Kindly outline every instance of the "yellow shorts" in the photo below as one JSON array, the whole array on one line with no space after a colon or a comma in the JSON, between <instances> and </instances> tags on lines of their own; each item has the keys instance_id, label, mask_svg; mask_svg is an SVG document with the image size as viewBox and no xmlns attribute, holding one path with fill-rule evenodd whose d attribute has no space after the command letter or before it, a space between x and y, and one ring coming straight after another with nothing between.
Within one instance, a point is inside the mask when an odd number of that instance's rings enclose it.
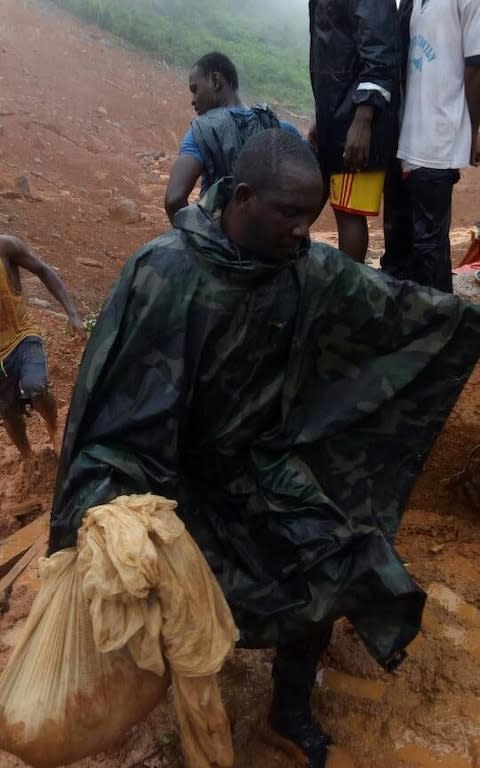
<instances>
[{"instance_id":1,"label":"yellow shorts","mask_svg":"<svg viewBox=\"0 0 480 768\"><path fill-rule=\"evenodd\" d=\"M334 209L358 215L375 216L379 213L385 178L385 171L368 171L364 172L332 174L330 178L330 203Z\"/></svg>"}]
</instances>

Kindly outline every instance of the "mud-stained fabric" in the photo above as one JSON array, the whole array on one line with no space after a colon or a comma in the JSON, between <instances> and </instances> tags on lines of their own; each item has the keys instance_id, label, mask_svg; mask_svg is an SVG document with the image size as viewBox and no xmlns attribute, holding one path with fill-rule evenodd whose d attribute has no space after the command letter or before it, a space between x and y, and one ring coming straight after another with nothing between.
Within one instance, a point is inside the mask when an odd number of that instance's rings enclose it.
<instances>
[{"instance_id":1,"label":"mud-stained fabric","mask_svg":"<svg viewBox=\"0 0 480 768\"><path fill-rule=\"evenodd\" d=\"M419 629L424 598L394 550L393 541L408 495L429 451L480 353L480 311L452 297L406 282L398 282L359 264L326 245L305 243L301 253L289 260L258 259L234 246L221 230L221 212L230 193L229 181L213 187L201 203L178 213L175 229L149 244L130 260L107 301L86 350L72 400L58 476L51 526L51 551L74 545L85 510L124 493L152 492L178 500L178 514L201 549L225 593L245 646L271 645L310 632L313 624L345 615L354 623L372 654L383 663L412 640Z\"/></svg>"},{"instance_id":2,"label":"mud-stained fabric","mask_svg":"<svg viewBox=\"0 0 480 768\"><path fill-rule=\"evenodd\" d=\"M119 498L89 511L79 534L78 548L65 549L40 562L41 589L31 611L21 639L0 679L0 748L12 752L36 768L54 768L113 747L132 725L145 717L160 701L172 681L184 755L188 768L228 768L234 764L230 729L216 677L239 636L226 601L202 554L175 513L175 502L149 495Z\"/></svg>"}]
</instances>

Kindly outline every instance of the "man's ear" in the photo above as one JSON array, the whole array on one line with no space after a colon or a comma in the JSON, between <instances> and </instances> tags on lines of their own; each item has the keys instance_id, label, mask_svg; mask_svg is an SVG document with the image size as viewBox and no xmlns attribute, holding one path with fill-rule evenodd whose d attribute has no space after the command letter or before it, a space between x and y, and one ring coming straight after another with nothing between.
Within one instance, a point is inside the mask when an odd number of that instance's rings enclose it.
<instances>
[{"instance_id":1,"label":"man's ear","mask_svg":"<svg viewBox=\"0 0 480 768\"><path fill-rule=\"evenodd\" d=\"M238 207L244 207L248 205L252 200L255 196L254 190L246 183L241 183L236 186L233 192L233 199L235 203Z\"/></svg>"},{"instance_id":2,"label":"man's ear","mask_svg":"<svg viewBox=\"0 0 480 768\"><path fill-rule=\"evenodd\" d=\"M223 89L224 85L224 81L222 75L218 72L213 72L211 75L211 82L214 92L218 93Z\"/></svg>"}]
</instances>

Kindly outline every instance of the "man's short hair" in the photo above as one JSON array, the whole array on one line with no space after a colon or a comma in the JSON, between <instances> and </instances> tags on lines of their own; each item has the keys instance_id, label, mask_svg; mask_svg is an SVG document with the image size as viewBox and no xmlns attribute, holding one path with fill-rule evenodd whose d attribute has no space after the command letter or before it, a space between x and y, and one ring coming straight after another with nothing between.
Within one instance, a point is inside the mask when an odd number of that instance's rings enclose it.
<instances>
[{"instance_id":1,"label":"man's short hair","mask_svg":"<svg viewBox=\"0 0 480 768\"><path fill-rule=\"evenodd\" d=\"M282 169L286 164L300 166L306 170L320 172L318 162L312 150L303 138L284 128L274 128L261 131L249 138L239 154L234 167L233 177L234 187L243 182L256 191L267 190Z\"/></svg>"},{"instance_id":2,"label":"man's short hair","mask_svg":"<svg viewBox=\"0 0 480 768\"><path fill-rule=\"evenodd\" d=\"M206 78L216 72L220 73L227 83L233 90L237 91L239 87L239 80L236 68L230 59L225 55L219 52L213 52L203 55L193 66L199 69Z\"/></svg>"}]
</instances>

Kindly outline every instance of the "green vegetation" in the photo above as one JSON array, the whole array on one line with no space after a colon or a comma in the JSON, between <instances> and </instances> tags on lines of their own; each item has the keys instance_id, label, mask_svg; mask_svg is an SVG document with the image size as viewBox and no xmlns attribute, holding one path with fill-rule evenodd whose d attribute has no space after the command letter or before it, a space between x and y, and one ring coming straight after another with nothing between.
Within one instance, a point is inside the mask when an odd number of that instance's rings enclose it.
<instances>
[{"instance_id":1,"label":"green vegetation","mask_svg":"<svg viewBox=\"0 0 480 768\"><path fill-rule=\"evenodd\" d=\"M90 334L91 334L95 327L97 321L100 315L100 310L95 311L91 309L86 315L83 322L84 329Z\"/></svg>"},{"instance_id":2,"label":"green vegetation","mask_svg":"<svg viewBox=\"0 0 480 768\"><path fill-rule=\"evenodd\" d=\"M312 102L308 73L308 10L306 0L229 0L53 0L56 4L109 31L139 48L168 63L188 69L197 58L210 50L220 50L232 58L239 70L242 88L259 100L282 104L289 109L311 112Z\"/></svg>"}]
</instances>

